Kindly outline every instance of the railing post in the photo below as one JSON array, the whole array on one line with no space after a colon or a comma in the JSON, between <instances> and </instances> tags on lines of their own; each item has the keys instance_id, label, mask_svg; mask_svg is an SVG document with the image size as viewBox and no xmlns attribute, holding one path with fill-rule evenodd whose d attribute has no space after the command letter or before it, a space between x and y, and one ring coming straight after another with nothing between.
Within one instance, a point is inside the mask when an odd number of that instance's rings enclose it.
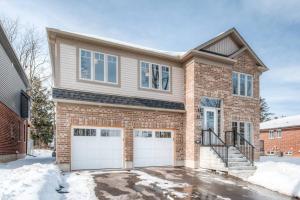
<instances>
[{"instance_id":1,"label":"railing post","mask_svg":"<svg viewBox=\"0 0 300 200\"><path fill-rule=\"evenodd\" d=\"M211 130L209 128L209 143L211 147Z\"/></svg>"}]
</instances>

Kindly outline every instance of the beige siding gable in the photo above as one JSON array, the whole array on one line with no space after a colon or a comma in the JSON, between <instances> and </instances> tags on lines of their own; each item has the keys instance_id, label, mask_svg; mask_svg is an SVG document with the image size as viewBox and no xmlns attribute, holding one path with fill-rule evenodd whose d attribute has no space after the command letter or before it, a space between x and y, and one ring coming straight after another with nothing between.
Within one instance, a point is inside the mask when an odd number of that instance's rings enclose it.
<instances>
[{"instance_id":1,"label":"beige siding gable","mask_svg":"<svg viewBox=\"0 0 300 200\"><path fill-rule=\"evenodd\" d=\"M204 49L205 50L207 51L216 53L228 56L236 52L240 49L239 47L233 40L230 36L228 36L223 39L219 41Z\"/></svg>"},{"instance_id":2,"label":"beige siding gable","mask_svg":"<svg viewBox=\"0 0 300 200\"><path fill-rule=\"evenodd\" d=\"M133 57L126 55L119 54L120 70L120 86L113 86L107 85L91 82L84 81L79 81L77 73L78 68L77 61L77 52L78 48L76 45L60 43L60 54L59 79L55 82L55 87L69 89L92 92L135 97L154 99L169 101L182 102L184 101L184 69L179 67L169 66L172 67L171 72L171 85L172 91L168 92L145 90L139 88L138 74L139 60Z\"/></svg>"}]
</instances>

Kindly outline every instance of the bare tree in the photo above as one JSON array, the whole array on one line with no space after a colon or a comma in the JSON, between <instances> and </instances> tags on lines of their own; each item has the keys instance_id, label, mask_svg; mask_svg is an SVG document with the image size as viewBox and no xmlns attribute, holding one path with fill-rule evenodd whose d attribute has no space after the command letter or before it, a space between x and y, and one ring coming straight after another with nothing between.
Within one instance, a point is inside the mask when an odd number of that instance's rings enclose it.
<instances>
[{"instance_id":1,"label":"bare tree","mask_svg":"<svg viewBox=\"0 0 300 200\"><path fill-rule=\"evenodd\" d=\"M8 37L8 40L13 44L16 40L18 35L19 25L19 21L18 19L14 20L11 20L7 18L3 17L1 17L0 20L0 24L4 27Z\"/></svg>"},{"instance_id":2,"label":"bare tree","mask_svg":"<svg viewBox=\"0 0 300 200\"><path fill-rule=\"evenodd\" d=\"M48 58L45 52L45 41L44 39L34 26L28 28L20 27L18 20L19 19L13 20L6 18L0 18L0 21L6 31L8 38L13 45L15 49L20 62L26 73L31 84L34 78L35 77L39 77L42 81L47 80L50 76L49 74L45 74L46 70L44 69L48 62Z\"/></svg>"}]
</instances>

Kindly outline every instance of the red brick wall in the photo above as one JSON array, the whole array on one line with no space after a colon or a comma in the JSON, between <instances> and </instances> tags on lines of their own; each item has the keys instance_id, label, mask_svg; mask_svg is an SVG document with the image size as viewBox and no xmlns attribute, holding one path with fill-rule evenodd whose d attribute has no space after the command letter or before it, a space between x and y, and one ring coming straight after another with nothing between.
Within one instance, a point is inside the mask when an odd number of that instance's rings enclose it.
<instances>
[{"instance_id":1,"label":"red brick wall","mask_svg":"<svg viewBox=\"0 0 300 200\"><path fill-rule=\"evenodd\" d=\"M268 151L281 152L285 153L289 151L293 151L293 157L300 157L300 127L296 127L294 128L288 128L282 129L282 138L279 138L269 139L269 130L265 130L261 131L260 136L260 140L264 140L264 149L265 155ZM278 129L272 129L275 131Z\"/></svg>"},{"instance_id":2,"label":"red brick wall","mask_svg":"<svg viewBox=\"0 0 300 200\"><path fill-rule=\"evenodd\" d=\"M107 127L114 127L123 128L124 132L124 161L133 161L133 129L169 129L174 131L175 147L175 160L180 161L184 161L184 154L185 156L184 147L184 113L180 113L160 111L156 111L135 109L117 108L91 105L64 103L56 103L56 142L57 160L58 164L71 163L71 130L72 126L84 126Z\"/></svg>"},{"instance_id":3,"label":"red brick wall","mask_svg":"<svg viewBox=\"0 0 300 200\"><path fill-rule=\"evenodd\" d=\"M185 65L185 92L186 98L185 102L187 119L186 117L186 159L192 161L197 161L199 158L199 145L194 142L196 138L199 138L202 130L201 119L196 118L199 114L198 109L199 104L202 97L208 97L221 99L223 103L221 107L221 134L232 129L232 122L234 121L251 122L253 126L254 146L259 147L259 79L261 72L257 69L255 60L253 58L248 52L244 52L236 57L237 62L232 66L214 62L212 62L199 58L195 58ZM232 93L232 73L233 71L245 73L253 75L253 97L246 97L234 96ZM255 158L257 159L259 155L259 149L257 148L255 153Z\"/></svg>"},{"instance_id":4,"label":"red brick wall","mask_svg":"<svg viewBox=\"0 0 300 200\"><path fill-rule=\"evenodd\" d=\"M25 154L26 152L27 128L27 124L26 120L21 119L17 114L7 107L7 106L0 102L0 155L17 154ZM24 129L25 127L25 131L24 133Z\"/></svg>"}]
</instances>

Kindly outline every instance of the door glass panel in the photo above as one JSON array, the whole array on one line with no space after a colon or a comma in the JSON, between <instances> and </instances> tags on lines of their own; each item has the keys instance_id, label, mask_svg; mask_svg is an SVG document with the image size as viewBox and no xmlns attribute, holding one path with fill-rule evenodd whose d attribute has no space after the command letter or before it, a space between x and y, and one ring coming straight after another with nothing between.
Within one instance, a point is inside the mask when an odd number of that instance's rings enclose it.
<instances>
[{"instance_id":1,"label":"door glass panel","mask_svg":"<svg viewBox=\"0 0 300 200\"><path fill-rule=\"evenodd\" d=\"M207 111L206 114L206 123L207 129L212 129L210 130L216 131L214 130L215 122L215 115L214 117L215 113L212 111Z\"/></svg>"},{"instance_id":2,"label":"door glass panel","mask_svg":"<svg viewBox=\"0 0 300 200\"><path fill-rule=\"evenodd\" d=\"M245 126L244 122L240 122L240 134L242 137L240 139L240 145L244 145L245 130Z\"/></svg>"}]
</instances>

